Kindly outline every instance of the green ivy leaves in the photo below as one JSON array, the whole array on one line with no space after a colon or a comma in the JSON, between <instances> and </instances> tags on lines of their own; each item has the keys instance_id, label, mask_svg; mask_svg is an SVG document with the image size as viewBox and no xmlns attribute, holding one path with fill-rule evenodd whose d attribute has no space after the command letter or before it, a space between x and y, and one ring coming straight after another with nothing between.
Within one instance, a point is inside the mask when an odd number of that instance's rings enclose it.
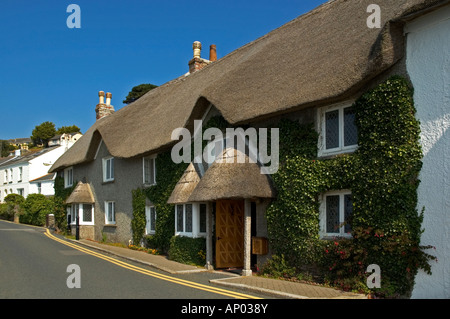
<instances>
[{"instance_id":1,"label":"green ivy leaves","mask_svg":"<svg viewBox=\"0 0 450 319\"><path fill-rule=\"evenodd\" d=\"M358 128L358 150L352 154L339 156L329 159L317 159L317 136L312 126L284 120L280 124L280 170L272 177L279 196L268 208L267 215L270 240L275 254L282 255L293 265L315 265L331 279L361 284L361 271L364 265L375 263L381 266L385 285L384 291L406 294L412 289L414 275L419 268L430 270L429 261L434 257L424 252L424 247L419 247L422 220L423 216L417 212L417 188L419 184L418 175L420 171L422 154L419 142L419 123L415 118L413 92L406 80L395 75L358 99L353 106L356 113L356 124ZM318 196L325 191L351 189L353 197L353 215L352 219L353 239L339 241L346 249L332 250L333 243L319 239L319 207Z\"/></svg>"}]
</instances>

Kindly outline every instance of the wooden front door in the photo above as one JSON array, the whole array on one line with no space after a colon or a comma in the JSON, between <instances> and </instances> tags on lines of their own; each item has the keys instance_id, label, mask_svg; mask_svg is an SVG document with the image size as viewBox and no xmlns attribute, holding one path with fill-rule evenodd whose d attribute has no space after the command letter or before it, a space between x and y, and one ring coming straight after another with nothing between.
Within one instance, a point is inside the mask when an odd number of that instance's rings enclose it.
<instances>
[{"instance_id":1,"label":"wooden front door","mask_svg":"<svg viewBox=\"0 0 450 319\"><path fill-rule=\"evenodd\" d=\"M216 268L244 267L244 200L219 200L216 204Z\"/></svg>"}]
</instances>

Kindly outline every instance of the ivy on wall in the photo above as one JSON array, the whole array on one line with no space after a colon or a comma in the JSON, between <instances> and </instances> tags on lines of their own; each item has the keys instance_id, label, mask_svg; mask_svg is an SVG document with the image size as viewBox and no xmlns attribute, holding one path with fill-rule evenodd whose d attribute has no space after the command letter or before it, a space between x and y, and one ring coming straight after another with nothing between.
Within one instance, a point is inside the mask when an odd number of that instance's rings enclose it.
<instances>
[{"instance_id":1,"label":"ivy on wall","mask_svg":"<svg viewBox=\"0 0 450 319\"><path fill-rule=\"evenodd\" d=\"M419 246L423 214L417 211L417 188L419 184L418 175L420 171L422 154L419 142L419 124L415 117L413 92L405 79L396 76L389 79L357 100L354 105L358 130L358 150L352 154L343 155L328 159L317 159L317 138L312 127L307 127L294 122L280 125L280 145L288 150L280 154L280 168L273 178L279 196L269 207L267 211L269 238L275 254L284 256L289 263L299 268L319 270L329 282L348 288L363 287L366 282L365 268L371 264L379 265L382 272L382 288L377 291L383 295L406 296L412 289L415 275L420 268L430 273L429 261L435 258L424 251L429 248ZM350 188L353 198L353 211L351 221L352 239L323 240L319 238L319 195L324 192ZM303 144L302 150L297 144Z\"/></svg>"},{"instance_id":2,"label":"ivy on wall","mask_svg":"<svg viewBox=\"0 0 450 319\"><path fill-rule=\"evenodd\" d=\"M54 202L54 208L55 224L57 228L61 231L66 232L68 225L67 226L66 206L65 201L70 195L75 188L77 184L76 180L71 187L65 188L64 183L64 178L61 176L56 176L55 179L54 186L55 194L53 198Z\"/></svg>"},{"instance_id":3,"label":"ivy on wall","mask_svg":"<svg viewBox=\"0 0 450 319\"><path fill-rule=\"evenodd\" d=\"M146 246L158 249L167 254L172 249L172 256L180 256L180 254L174 252L180 250L179 246L187 245L184 243L191 239L181 240L170 239L174 236L175 230L175 220L174 205L166 204L172 192L188 165L185 163L175 164L171 158L171 152L170 150L156 156L156 185L147 188L137 189L132 192L133 198L133 217L132 221L133 241L134 245L139 245L143 241ZM145 232L145 204L147 198L155 207L157 217L154 235L144 236ZM215 127L223 129L227 127L227 124L223 117L218 116L210 119L203 127L203 131L210 127ZM195 251L190 262L194 264L198 262L198 250L194 249ZM192 245L187 247L198 247L198 241L192 239ZM186 260L186 255L181 259ZM204 147L207 141L203 141ZM195 147L191 147L192 152Z\"/></svg>"},{"instance_id":4,"label":"ivy on wall","mask_svg":"<svg viewBox=\"0 0 450 319\"><path fill-rule=\"evenodd\" d=\"M145 240L147 246L166 252L169 250L171 237L174 236L175 220L173 205L166 204L176 184L181 177L187 167L186 163L176 164L171 159L171 150L160 154L156 158L156 185L145 188L137 189L132 192L133 198L133 217L132 221L133 241L134 245L139 245L144 238L145 230L145 207L147 198L155 207L156 215L155 234L148 236Z\"/></svg>"}]
</instances>

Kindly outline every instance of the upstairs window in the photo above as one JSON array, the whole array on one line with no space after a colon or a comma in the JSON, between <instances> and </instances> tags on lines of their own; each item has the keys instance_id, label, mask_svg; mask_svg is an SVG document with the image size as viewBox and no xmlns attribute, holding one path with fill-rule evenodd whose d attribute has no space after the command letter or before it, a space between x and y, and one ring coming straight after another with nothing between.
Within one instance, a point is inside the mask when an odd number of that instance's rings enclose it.
<instances>
[{"instance_id":1,"label":"upstairs window","mask_svg":"<svg viewBox=\"0 0 450 319\"><path fill-rule=\"evenodd\" d=\"M156 183L156 159L153 155L153 157L144 157L143 160L143 183L147 185L155 185Z\"/></svg>"},{"instance_id":2,"label":"upstairs window","mask_svg":"<svg viewBox=\"0 0 450 319\"><path fill-rule=\"evenodd\" d=\"M114 158L112 157L108 157L110 158L104 158L103 161L103 181L106 182L114 181Z\"/></svg>"},{"instance_id":3,"label":"upstairs window","mask_svg":"<svg viewBox=\"0 0 450 319\"><path fill-rule=\"evenodd\" d=\"M319 156L325 156L351 152L355 151L357 147L357 142L358 134L355 122L355 112L349 103L337 106L334 106L323 108L319 111L319 132L320 136L319 145Z\"/></svg>"},{"instance_id":4,"label":"upstairs window","mask_svg":"<svg viewBox=\"0 0 450 319\"><path fill-rule=\"evenodd\" d=\"M64 184L65 188L67 188L73 186L73 169L71 166L70 168L66 168L64 171Z\"/></svg>"}]
</instances>

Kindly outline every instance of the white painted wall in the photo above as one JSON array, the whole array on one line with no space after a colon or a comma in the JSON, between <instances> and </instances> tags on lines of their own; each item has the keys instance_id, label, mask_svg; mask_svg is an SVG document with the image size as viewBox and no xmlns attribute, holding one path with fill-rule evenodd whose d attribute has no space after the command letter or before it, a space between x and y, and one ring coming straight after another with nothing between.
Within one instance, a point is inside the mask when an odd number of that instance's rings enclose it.
<instances>
[{"instance_id":1,"label":"white painted wall","mask_svg":"<svg viewBox=\"0 0 450 319\"><path fill-rule=\"evenodd\" d=\"M29 181L39 178L47 174L49 169L54 163L66 150L64 146L59 146L37 157L25 162L18 164L4 165L0 170L0 202L4 201L6 194L5 190L7 190L7 194L18 193L17 189L23 189L25 198L32 193L38 193L37 184L31 183ZM44 195L54 195L53 182L42 183L41 193ZM12 183L4 184L4 170L7 169L8 171L12 168L13 170L13 179ZM18 171L19 167L22 167L22 181L18 182Z\"/></svg>"},{"instance_id":2,"label":"white painted wall","mask_svg":"<svg viewBox=\"0 0 450 319\"><path fill-rule=\"evenodd\" d=\"M424 154L422 170L420 176L421 183L419 189L418 207L419 211L425 206L425 214L423 226L425 231L422 237L422 245L434 245L437 249L429 251L438 258L438 262L432 262L432 276L421 271L417 276L412 298L450 298L450 128L450 4L443 8L418 18L407 24L405 31L407 35L407 69L415 90L414 97L417 110L417 117L421 123L421 142Z\"/></svg>"}]
</instances>

